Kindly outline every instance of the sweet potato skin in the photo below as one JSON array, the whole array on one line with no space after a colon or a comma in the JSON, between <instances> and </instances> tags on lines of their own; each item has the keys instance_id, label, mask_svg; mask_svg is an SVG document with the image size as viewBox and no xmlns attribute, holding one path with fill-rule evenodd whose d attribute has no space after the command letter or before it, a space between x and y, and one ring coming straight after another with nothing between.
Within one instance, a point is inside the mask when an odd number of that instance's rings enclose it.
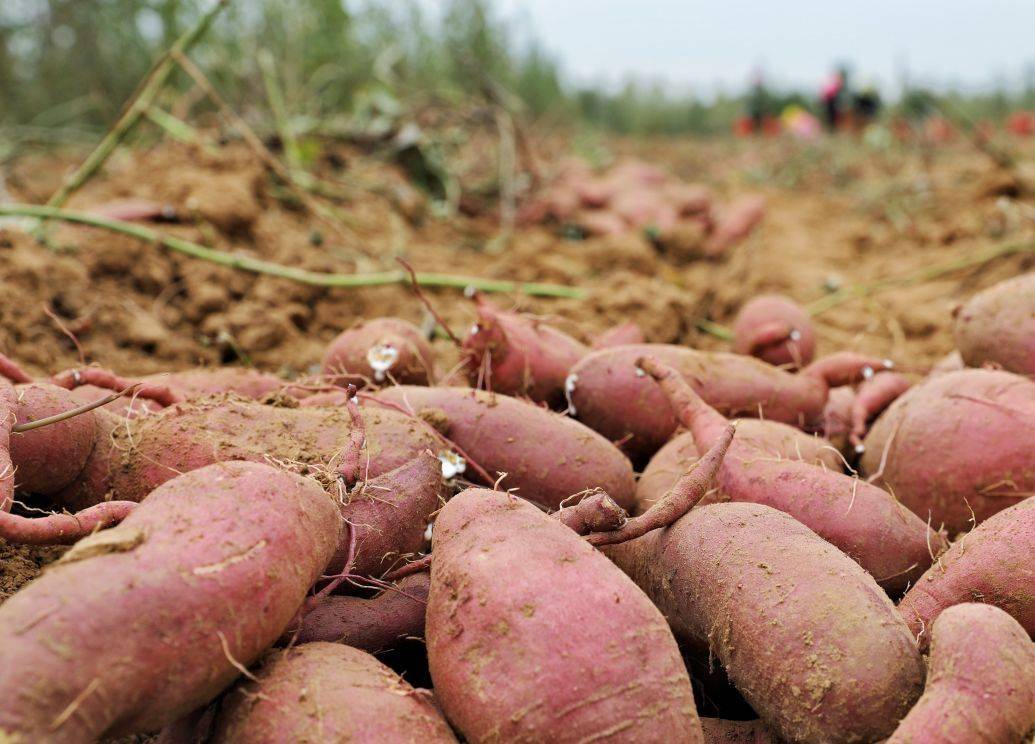
<instances>
[{"instance_id":1,"label":"sweet potato skin","mask_svg":"<svg viewBox=\"0 0 1035 744\"><path fill-rule=\"evenodd\" d=\"M333 501L314 481L255 463L223 463L186 474L160 487L119 526L83 539L41 577L0 605L0 666L19 673L0 675L0 732L32 741L79 742L154 730L210 700L239 674L231 659L247 666L273 641L291 619L337 544L341 518Z\"/></svg>"},{"instance_id":2,"label":"sweet potato skin","mask_svg":"<svg viewBox=\"0 0 1035 744\"><path fill-rule=\"evenodd\" d=\"M780 744L780 740L775 738L761 720L752 720L744 721L702 717L701 721L705 744Z\"/></svg>"},{"instance_id":3,"label":"sweet potato skin","mask_svg":"<svg viewBox=\"0 0 1035 744\"><path fill-rule=\"evenodd\" d=\"M778 422L755 419L739 419L737 423L737 439L775 457L799 460L824 467L835 472L840 472L843 466L841 459L830 443L821 437L810 435L792 427ZM653 456L638 480L636 490L636 511L640 514L660 498L699 457L699 451L695 445L692 433L684 431L676 435Z\"/></svg>"},{"instance_id":4,"label":"sweet potato skin","mask_svg":"<svg viewBox=\"0 0 1035 744\"><path fill-rule=\"evenodd\" d=\"M132 420L127 426L116 429L114 448L117 453L111 472L111 487L118 498L139 501L153 488L178 474L220 461L239 460L309 465L316 474L330 481L353 426L351 415L346 409L314 408L292 408L265 405L230 395L184 402L147 417ZM366 440L361 457L364 477L376 477L405 463L427 449L439 450L438 440L423 422L391 409L366 408L363 414Z\"/></svg>"},{"instance_id":5,"label":"sweet potato skin","mask_svg":"<svg viewBox=\"0 0 1035 744\"><path fill-rule=\"evenodd\" d=\"M566 333L534 318L515 313L502 311L483 298L478 299L478 319L462 343L468 380L475 386L480 382L484 388L508 395L527 398L557 408L564 408L564 384L571 367L589 351L588 347Z\"/></svg>"},{"instance_id":6,"label":"sweet potato skin","mask_svg":"<svg viewBox=\"0 0 1035 744\"><path fill-rule=\"evenodd\" d=\"M439 514L434 534L427 630L429 664L437 696L449 718L470 742L513 741L577 742L609 735L610 742L643 741L702 742L689 679L672 635L661 616L643 593L605 558L569 529L523 500L498 491L470 489L453 498Z\"/></svg>"},{"instance_id":7,"label":"sweet potato skin","mask_svg":"<svg viewBox=\"0 0 1035 744\"><path fill-rule=\"evenodd\" d=\"M810 316L800 305L783 295L761 295L747 302L739 311L733 324L734 352L742 354L749 354L777 366L788 365L799 368L811 362L814 356L816 343L815 332Z\"/></svg>"},{"instance_id":8,"label":"sweet potato skin","mask_svg":"<svg viewBox=\"0 0 1035 744\"><path fill-rule=\"evenodd\" d=\"M990 362L1008 371L1024 375L1035 375L1035 271L996 284L977 294L956 312L954 331L957 346L965 363L970 366L979 366Z\"/></svg>"},{"instance_id":9,"label":"sweet potato skin","mask_svg":"<svg viewBox=\"0 0 1035 744\"><path fill-rule=\"evenodd\" d=\"M828 390L821 380L801 375L793 375L752 357L718 352L702 352L679 346L660 344L639 344L604 349L590 353L571 369L574 381L571 399L578 419L611 441L625 440L622 449L637 463L644 462L668 440L676 428L676 420L663 394L651 380L637 373L636 362L640 357L650 357L676 368L704 399L726 416L761 417L798 426L820 420Z\"/></svg>"},{"instance_id":10,"label":"sweet potato skin","mask_svg":"<svg viewBox=\"0 0 1035 744\"><path fill-rule=\"evenodd\" d=\"M766 506L746 503L711 504L694 509L669 528L650 533L634 541L606 549L607 554L641 586L664 613L677 637L689 646L712 655L724 665L732 682L775 733L788 740L806 742L871 742L888 735L920 694L924 667L908 629L885 594L857 564L788 515Z\"/></svg>"},{"instance_id":11,"label":"sweet potato skin","mask_svg":"<svg viewBox=\"0 0 1035 744\"><path fill-rule=\"evenodd\" d=\"M1021 501L1035 490L1035 381L1007 372L988 370L967 370L937 375L910 389L877 419L864 441L861 469L868 475L879 475L875 483L894 492L899 501L926 521L930 515L932 526L944 525L951 536L971 528L997 512Z\"/></svg>"},{"instance_id":12,"label":"sweet potato skin","mask_svg":"<svg viewBox=\"0 0 1035 744\"><path fill-rule=\"evenodd\" d=\"M397 742L401 744L456 742L450 728L426 695L421 695L397 674L366 652L343 645L316 642L272 654L257 672L257 680L240 683L222 703L215 724L214 744L278 744L288 742Z\"/></svg>"},{"instance_id":13,"label":"sweet potato skin","mask_svg":"<svg viewBox=\"0 0 1035 744\"><path fill-rule=\"evenodd\" d=\"M362 388L365 384L382 385L391 380L401 384L428 385L434 375L434 356L430 346L418 328L410 322L397 318L379 318L361 323L344 331L329 344L322 363L323 372L333 384L344 386L352 384ZM376 356L386 347L393 357L384 357L383 362L388 365L386 369L372 367L371 355Z\"/></svg>"},{"instance_id":14,"label":"sweet potato skin","mask_svg":"<svg viewBox=\"0 0 1035 744\"><path fill-rule=\"evenodd\" d=\"M996 606L1013 616L1029 634L1035 635L1035 565L1032 560L1035 550L1035 497L1030 497L1022 502L996 514L956 541L904 596L899 604L899 609L922 647L927 646L931 625L943 610L955 604L978 601Z\"/></svg>"},{"instance_id":15,"label":"sweet potato skin","mask_svg":"<svg viewBox=\"0 0 1035 744\"><path fill-rule=\"evenodd\" d=\"M887 744L954 744L958 742L1022 742L1035 732L1035 645L1021 626L1005 612L987 604L964 603L945 610L933 624L928 678L924 693L890 738Z\"/></svg>"},{"instance_id":16,"label":"sweet potato skin","mask_svg":"<svg viewBox=\"0 0 1035 744\"><path fill-rule=\"evenodd\" d=\"M339 643L375 653L394 648L407 638L424 638L426 609L431 577L427 571L404 577L395 588L388 589L369 599L353 596L330 595L320 598L302 620L295 636L292 628L286 635L286 642L294 638L299 644L320 641Z\"/></svg>"},{"instance_id":17,"label":"sweet potato skin","mask_svg":"<svg viewBox=\"0 0 1035 744\"><path fill-rule=\"evenodd\" d=\"M403 556L415 553L423 546L425 529L430 516L445 501L440 460L428 452L422 452L411 461L381 475L357 485L341 509L342 517L355 533L355 552L351 573L362 576L380 576L400 562ZM328 569L328 573L337 573L344 569L351 537L345 529L340 545Z\"/></svg>"},{"instance_id":18,"label":"sweet potato skin","mask_svg":"<svg viewBox=\"0 0 1035 744\"><path fill-rule=\"evenodd\" d=\"M563 500L586 489L602 488L623 508L630 509L634 504L635 483L631 463L618 449L595 432L569 418L507 396L462 388L398 386L379 391L376 398L437 417L444 433L492 475L502 471L508 474L501 484L503 489L516 488L518 496L555 510ZM365 404L364 412L372 407Z\"/></svg>"},{"instance_id":19,"label":"sweet potato skin","mask_svg":"<svg viewBox=\"0 0 1035 744\"><path fill-rule=\"evenodd\" d=\"M93 448L98 429L96 411L91 411L58 423L21 433L12 433L10 443L10 454L16 468L16 488L30 493L53 494L72 483L82 470ZM80 403L66 390L47 383L31 383L15 387L17 403L15 411L17 423L21 424L51 416L77 407Z\"/></svg>"}]
</instances>

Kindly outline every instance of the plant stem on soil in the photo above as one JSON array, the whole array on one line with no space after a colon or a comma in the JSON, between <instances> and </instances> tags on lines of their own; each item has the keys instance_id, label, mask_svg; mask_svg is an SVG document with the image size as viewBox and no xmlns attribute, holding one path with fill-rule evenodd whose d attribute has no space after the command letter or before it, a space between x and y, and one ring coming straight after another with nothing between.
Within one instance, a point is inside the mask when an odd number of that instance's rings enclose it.
<instances>
[{"instance_id":1,"label":"plant stem on soil","mask_svg":"<svg viewBox=\"0 0 1035 744\"><path fill-rule=\"evenodd\" d=\"M311 271L206 247L187 240L160 233L144 226L85 213L69 211L47 206L16 204L0 204L0 216L19 216L76 223L109 230L137 238L143 241L162 245L171 250L196 258L231 268L287 279L309 285L347 288L407 284L411 277L403 270L355 274L340 274ZM415 277L418 284L425 287L473 288L485 292L512 293L520 292L527 295L579 299L585 297L585 291L580 288L548 283L528 283L428 272L416 272Z\"/></svg>"}]
</instances>

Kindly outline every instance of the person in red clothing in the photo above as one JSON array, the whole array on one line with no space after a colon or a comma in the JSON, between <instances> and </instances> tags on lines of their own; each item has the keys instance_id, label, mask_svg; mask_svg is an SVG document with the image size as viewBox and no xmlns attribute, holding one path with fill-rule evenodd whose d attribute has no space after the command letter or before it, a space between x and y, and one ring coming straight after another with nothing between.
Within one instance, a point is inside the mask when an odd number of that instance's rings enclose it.
<instances>
[{"instance_id":1,"label":"person in red clothing","mask_svg":"<svg viewBox=\"0 0 1035 744\"><path fill-rule=\"evenodd\" d=\"M843 103L845 98L847 77L846 72L843 68L838 68L824 85L820 95L824 117L824 121L829 131L836 131L841 123L843 116Z\"/></svg>"}]
</instances>

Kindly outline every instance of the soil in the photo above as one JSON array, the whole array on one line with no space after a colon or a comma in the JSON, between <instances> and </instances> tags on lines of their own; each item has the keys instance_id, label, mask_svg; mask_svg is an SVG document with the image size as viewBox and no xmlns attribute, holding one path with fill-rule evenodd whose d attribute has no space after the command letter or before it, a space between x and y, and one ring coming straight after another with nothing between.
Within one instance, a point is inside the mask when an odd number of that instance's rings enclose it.
<instances>
[{"instance_id":1,"label":"soil","mask_svg":"<svg viewBox=\"0 0 1035 744\"><path fill-rule=\"evenodd\" d=\"M157 228L196 242L305 269L351 273L395 268L392 258L402 255L419 270L576 285L587 290L583 300L518 297L503 299L584 339L620 321L637 320L648 340L724 350L729 342L699 329L700 319L728 325L740 304L760 292L781 292L808 304L847 284L913 275L999 245L1035 238L1035 199L1014 198L1018 184L963 140L933 150L845 138L807 145L780 139L754 141L614 140L604 143L611 157L630 156L657 163L681 179L710 186L722 200L757 192L767 198L767 215L761 227L720 261L682 261L662 254L641 234L575 241L552 226L519 227L505 250L493 251L500 228L493 200L465 198L460 214L441 219L395 165L343 144L329 146L316 167L321 177L347 188L351 197L335 203L341 227L335 229L307 212L292 194L268 175L250 150L238 141L203 147L163 143L147 149L122 150L71 201L68 208L87 209L127 197L171 203L187 221ZM0 227L0 350L40 376L80 364L77 345L46 312L50 310L75 337L86 360L131 375L221 364L248 364L290 377L314 370L331 338L358 320L390 315L423 323L426 313L411 291L402 285L353 289L321 289L217 266L100 229L63 225L53 231L49 248L12 226ZM816 317L819 354L846 349L889 357L909 372L922 373L952 349L951 310L974 291L1035 266L1035 253L1028 252L848 301ZM51 155L18 158L2 175L14 201L45 202L75 157ZM0 601L35 574L61 550L0 547ZM427 294L452 329L461 332L474 320L474 307L455 290L429 290ZM545 173L573 146L561 139L541 146L539 162ZM457 354L447 340L434 341L444 370L452 366ZM1017 145L1028 163L1035 159L1035 141Z\"/></svg>"}]
</instances>

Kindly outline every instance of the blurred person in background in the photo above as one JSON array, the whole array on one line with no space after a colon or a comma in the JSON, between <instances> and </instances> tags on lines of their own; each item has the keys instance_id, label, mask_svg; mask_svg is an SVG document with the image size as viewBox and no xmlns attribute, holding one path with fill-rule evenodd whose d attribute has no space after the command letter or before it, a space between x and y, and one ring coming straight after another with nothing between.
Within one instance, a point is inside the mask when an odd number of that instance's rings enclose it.
<instances>
[{"instance_id":1,"label":"blurred person in background","mask_svg":"<svg viewBox=\"0 0 1035 744\"><path fill-rule=\"evenodd\" d=\"M843 66L836 69L821 89L820 99L825 125L829 132L836 131L843 123L846 106L847 86L847 70Z\"/></svg>"}]
</instances>

